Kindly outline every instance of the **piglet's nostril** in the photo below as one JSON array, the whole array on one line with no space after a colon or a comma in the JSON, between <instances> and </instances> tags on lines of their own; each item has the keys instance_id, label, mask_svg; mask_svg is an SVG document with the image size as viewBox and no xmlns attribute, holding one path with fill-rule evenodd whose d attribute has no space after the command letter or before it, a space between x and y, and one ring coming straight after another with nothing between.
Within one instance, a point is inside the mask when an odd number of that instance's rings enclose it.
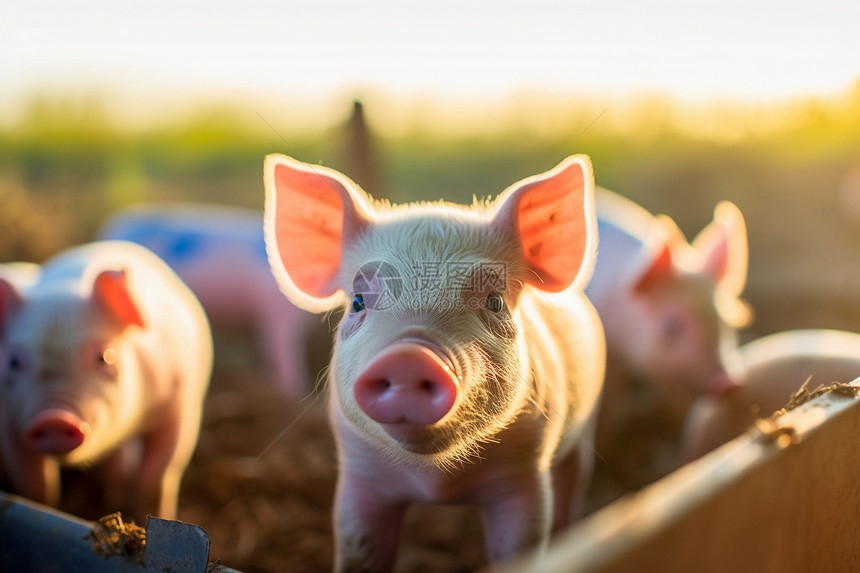
<instances>
[{"instance_id":1,"label":"piglet's nostril","mask_svg":"<svg viewBox=\"0 0 860 573\"><path fill-rule=\"evenodd\" d=\"M371 379L363 382L363 390L364 390L374 395L383 395L391 389L392 385L389 379L383 378L379 378L377 379Z\"/></svg>"}]
</instances>

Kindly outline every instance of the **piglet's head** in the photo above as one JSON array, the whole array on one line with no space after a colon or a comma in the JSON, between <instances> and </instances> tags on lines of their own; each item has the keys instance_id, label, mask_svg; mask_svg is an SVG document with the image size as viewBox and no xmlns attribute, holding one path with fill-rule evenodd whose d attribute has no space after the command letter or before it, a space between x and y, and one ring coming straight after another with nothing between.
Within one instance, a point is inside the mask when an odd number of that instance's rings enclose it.
<instances>
[{"instance_id":1,"label":"piglet's head","mask_svg":"<svg viewBox=\"0 0 860 573\"><path fill-rule=\"evenodd\" d=\"M6 413L22 447L39 454L53 455L73 464L89 459L108 441L123 433L115 430L130 420L137 394L128 390L125 382L134 370L135 355L130 338L145 326L142 310L133 290L126 269L92 269L81 281L65 283L52 278L50 284L36 284L33 288L17 289L8 281L0 280L0 296L3 302L5 335L2 345L6 355L0 368L0 385L5 403L16 405Z\"/></svg>"},{"instance_id":2,"label":"piglet's head","mask_svg":"<svg viewBox=\"0 0 860 573\"><path fill-rule=\"evenodd\" d=\"M639 375L662 386L667 395L694 397L702 393L721 394L736 386L729 376L736 346L735 329L746 325L750 318L750 309L740 297L746 281L748 255L746 229L740 209L728 202L722 202L715 209L714 218L690 244L672 219L662 215L655 218L643 251L642 264L632 271L630 298L635 304L636 317L627 316L621 328L629 331L627 343L631 353L629 362ZM632 331L628 326L632 321L642 326Z\"/></svg>"},{"instance_id":3,"label":"piglet's head","mask_svg":"<svg viewBox=\"0 0 860 573\"><path fill-rule=\"evenodd\" d=\"M387 450L432 456L430 462L442 466L475 450L477 443L493 436L511 421L527 398L531 370L523 354L523 340L516 308L524 287L553 293L587 282L591 272L596 244L592 175L587 157L571 157L550 172L518 182L492 202L465 207L443 203L416 204L394 207L374 202L344 176L323 167L312 167L279 155L268 156L265 167L266 198L265 231L270 263L282 289L296 306L318 312L342 304L345 308L330 372L334 390L346 419Z\"/></svg>"}]
</instances>

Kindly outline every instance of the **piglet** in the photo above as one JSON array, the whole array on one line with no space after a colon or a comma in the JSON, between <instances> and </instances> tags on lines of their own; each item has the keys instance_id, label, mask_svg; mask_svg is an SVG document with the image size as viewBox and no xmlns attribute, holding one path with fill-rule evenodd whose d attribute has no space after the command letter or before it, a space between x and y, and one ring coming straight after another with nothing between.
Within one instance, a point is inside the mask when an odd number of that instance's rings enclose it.
<instances>
[{"instance_id":1,"label":"piglet","mask_svg":"<svg viewBox=\"0 0 860 573\"><path fill-rule=\"evenodd\" d=\"M599 318L582 291L591 273L597 240L591 164L587 156L571 156L551 171L514 184L493 202L477 202L469 207L440 202L393 206L373 200L348 179L332 169L304 164L282 155L269 155L265 162L265 231L271 266L284 292L297 306L316 313L341 306L345 311L336 333L328 380L330 417L337 443L340 469L334 512L337 571L387 571L393 567L404 511L410 502L476 503L486 511L486 547L491 560L505 559L525 549L544 547L552 527L567 524L590 471L592 423L602 384L606 348Z\"/></svg>"},{"instance_id":2,"label":"piglet","mask_svg":"<svg viewBox=\"0 0 860 573\"><path fill-rule=\"evenodd\" d=\"M748 429L756 418L768 416L785 405L806 380L811 377L807 387L810 391L823 384L834 382L850 382L860 376L860 334L834 330L796 330L772 334L745 344L740 349L737 379L740 384L738 389L724 396L705 396L696 401L690 409L685 426L683 451L685 460L692 460L733 439Z\"/></svg>"},{"instance_id":3,"label":"piglet","mask_svg":"<svg viewBox=\"0 0 860 573\"><path fill-rule=\"evenodd\" d=\"M212 358L212 344L207 320L194 295L156 255L134 243L107 241L91 243L65 251L45 263L35 281L16 281L0 274L0 332L3 352L0 379L0 465L14 492L56 507L60 500L60 468L64 466L90 468L96 464L107 469L106 504L116 503L139 520L150 514L165 518L175 518L180 481L198 438L203 398L208 384Z\"/></svg>"},{"instance_id":4,"label":"piglet","mask_svg":"<svg viewBox=\"0 0 860 573\"><path fill-rule=\"evenodd\" d=\"M301 398L311 390L312 382L305 350L308 338L313 329L314 316L297 308L282 295L268 265L263 238L263 213L255 210L207 204L184 203L167 205L137 205L115 213L104 222L99 233L100 238L132 241L151 249L171 267L197 296L213 326L251 328L256 331L258 345L269 369L270 376L284 393L293 398Z\"/></svg>"},{"instance_id":5,"label":"piglet","mask_svg":"<svg viewBox=\"0 0 860 573\"><path fill-rule=\"evenodd\" d=\"M597 192L597 211L600 245L594 276L586 291L599 313L605 327L607 340L607 373L598 431L598 451L610 456L625 426L638 419L665 419L669 427L680 426L686 409L694 398L704 394L718 395L736 386L728 373L737 347L736 330L750 319L750 310L739 297L745 285L747 268L747 244L745 224L741 212L730 202L719 203L715 211L714 220L689 244L671 217L653 215L635 203L617 194L602 189Z\"/></svg>"}]
</instances>

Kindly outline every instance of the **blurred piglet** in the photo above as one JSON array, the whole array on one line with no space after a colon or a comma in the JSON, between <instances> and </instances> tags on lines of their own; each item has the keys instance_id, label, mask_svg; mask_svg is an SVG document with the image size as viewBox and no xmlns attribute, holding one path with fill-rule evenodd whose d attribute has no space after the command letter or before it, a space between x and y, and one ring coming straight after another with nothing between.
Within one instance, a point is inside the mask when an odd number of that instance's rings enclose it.
<instances>
[{"instance_id":1,"label":"blurred piglet","mask_svg":"<svg viewBox=\"0 0 860 573\"><path fill-rule=\"evenodd\" d=\"M747 237L742 213L732 204L725 201L717 206L713 221L689 244L670 217L653 215L633 202L614 193L600 189L596 199L600 246L594 276L586 292L600 314L607 336L607 374L598 430L598 451L609 455L625 425L638 418L658 417L669 422L670 427L681 423L684 412L694 398L703 394L720 394L735 387L727 371L737 345L735 329L746 324L751 313L739 297L745 285L747 268Z\"/></svg>"},{"instance_id":2,"label":"blurred piglet","mask_svg":"<svg viewBox=\"0 0 860 573\"><path fill-rule=\"evenodd\" d=\"M746 431L756 418L767 416L785 406L791 397L810 376L809 391L822 384L834 382L850 382L860 376L860 334L833 330L798 330L777 333L749 342L740 348L740 359L737 377L740 387L727 395L701 397L690 409L685 427L683 452L686 460L692 460L729 441Z\"/></svg>"},{"instance_id":3,"label":"blurred piglet","mask_svg":"<svg viewBox=\"0 0 860 573\"><path fill-rule=\"evenodd\" d=\"M108 241L92 243L65 251L45 263L37 280L19 281L0 275L0 333L3 351L0 379L0 474L16 493L53 506L59 504L61 467L107 467L106 505L115 504L142 520L149 513L165 518L174 518L180 481L198 439L202 403L210 375L212 351L208 322L198 302L177 276L155 254L133 243Z\"/></svg>"},{"instance_id":4,"label":"blurred piglet","mask_svg":"<svg viewBox=\"0 0 860 573\"><path fill-rule=\"evenodd\" d=\"M496 200L467 207L441 202L394 206L374 201L339 172L272 154L265 161L266 212L265 229L271 265L283 289L297 306L317 312L343 306L345 313L338 327L329 375L330 416L338 447L340 472L335 503L336 571L385 571L393 567L404 511L411 502L467 503L482 506L486 513L486 543L490 560L504 559L526 548L543 547L553 526L565 525L590 473L592 423L602 384L606 346L598 316L581 291L590 277L597 240L591 165L586 156L572 156L551 171L513 185Z\"/></svg>"},{"instance_id":5,"label":"blurred piglet","mask_svg":"<svg viewBox=\"0 0 860 573\"><path fill-rule=\"evenodd\" d=\"M269 366L270 374L284 392L298 399L311 391L311 382L305 349L308 336L315 320L313 315L297 308L282 295L268 265L263 238L263 217L261 212L248 209L204 204L176 204L172 205L139 205L117 213L106 221L98 236L103 239L118 239L136 242L150 249L167 262L197 296L213 325L254 328L257 332L258 343Z\"/></svg>"}]
</instances>

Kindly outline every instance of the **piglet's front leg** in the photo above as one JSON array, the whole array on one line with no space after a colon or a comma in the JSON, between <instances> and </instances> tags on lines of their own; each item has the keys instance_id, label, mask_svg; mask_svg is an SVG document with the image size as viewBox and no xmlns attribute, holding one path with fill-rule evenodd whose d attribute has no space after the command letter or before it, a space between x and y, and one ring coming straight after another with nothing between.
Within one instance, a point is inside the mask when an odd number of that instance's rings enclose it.
<instances>
[{"instance_id":1,"label":"piglet's front leg","mask_svg":"<svg viewBox=\"0 0 860 573\"><path fill-rule=\"evenodd\" d=\"M406 506L404 502L389 499L377 489L380 483L373 484L366 482L355 476L347 474L340 477L337 488L334 517L336 550L334 571L338 573L363 573L391 571L395 564L398 540Z\"/></svg>"},{"instance_id":2,"label":"piglet's front leg","mask_svg":"<svg viewBox=\"0 0 860 573\"><path fill-rule=\"evenodd\" d=\"M553 495L550 472L542 472L530 477L497 481L486 488L481 502L485 508L487 553L491 562L503 561L525 551L544 549L550 536L553 510L552 505Z\"/></svg>"},{"instance_id":3,"label":"piglet's front leg","mask_svg":"<svg viewBox=\"0 0 860 573\"><path fill-rule=\"evenodd\" d=\"M33 500L47 505L54 506L58 505L60 494L60 469L59 462L54 458L26 450L12 433L8 424L0 424L0 465L5 467L5 472L14 492Z\"/></svg>"},{"instance_id":4,"label":"piglet's front leg","mask_svg":"<svg viewBox=\"0 0 860 573\"><path fill-rule=\"evenodd\" d=\"M162 425L154 432L144 438L144 450L137 482L137 507L135 511L135 518L143 522L147 515L151 514L163 519L175 519L181 477L191 453L187 444L183 444L182 426L186 422L176 417Z\"/></svg>"}]
</instances>

